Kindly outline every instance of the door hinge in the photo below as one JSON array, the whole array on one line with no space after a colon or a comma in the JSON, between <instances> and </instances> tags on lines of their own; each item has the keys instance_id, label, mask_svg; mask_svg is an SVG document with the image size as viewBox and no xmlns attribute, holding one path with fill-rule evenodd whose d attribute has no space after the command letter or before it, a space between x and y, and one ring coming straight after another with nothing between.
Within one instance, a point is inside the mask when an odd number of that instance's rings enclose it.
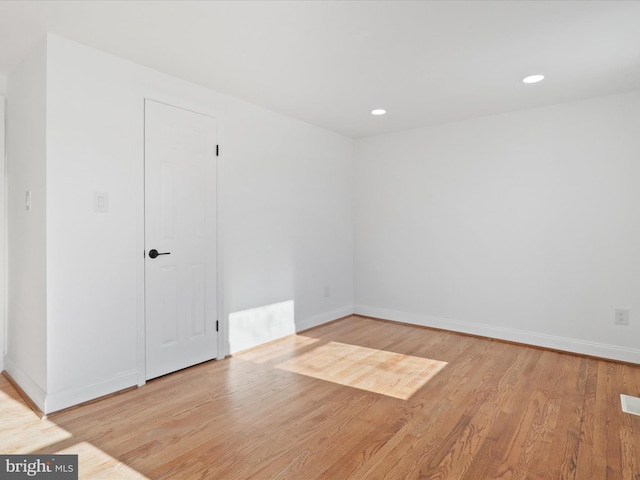
<instances>
[{"instance_id":1,"label":"door hinge","mask_svg":"<svg viewBox=\"0 0 640 480\"><path fill-rule=\"evenodd\" d=\"M219 156L219 145L216 145L216 156Z\"/></svg>"},{"instance_id":2,"label":"door hinge","mask_svg":"<svg viewBox=\"0 0 640 480\"><path fill-rule=\"evenodd\" d=\"M216 332L220 331L219 330L219 322L220 321L216 320Z\"/></svg>"}]
</instances>

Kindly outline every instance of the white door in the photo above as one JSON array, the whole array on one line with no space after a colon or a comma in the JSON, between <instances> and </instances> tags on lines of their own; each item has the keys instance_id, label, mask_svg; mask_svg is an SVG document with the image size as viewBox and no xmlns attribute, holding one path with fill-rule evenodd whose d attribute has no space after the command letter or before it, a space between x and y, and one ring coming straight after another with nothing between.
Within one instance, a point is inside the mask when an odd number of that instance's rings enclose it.
<instances>
[{"instance_id":1,"label":"white door","mask_svg":"<svg viewBox=\"0 0 640 480\"><path fill-rule=\"evenodd\" d=\"M217 354L216 237L216 118L149 100L145 100L145 302L146 334L146 378L150 379L215 358Z\"/></svg>"}]
</instances>

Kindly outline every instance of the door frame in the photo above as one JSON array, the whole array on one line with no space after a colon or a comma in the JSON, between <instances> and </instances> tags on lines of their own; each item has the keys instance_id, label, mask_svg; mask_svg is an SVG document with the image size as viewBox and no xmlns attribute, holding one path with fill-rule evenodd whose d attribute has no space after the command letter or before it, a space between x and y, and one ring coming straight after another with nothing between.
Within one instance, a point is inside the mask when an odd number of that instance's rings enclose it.
<instances>
[{"instance_id":1,"label":"door frame","mask_svg":"<svg viewBox=\"0 0 640 480\"><path fill-rule=\"evenodd\" d=\"M216 119L217 129L216 136L219 147L219 154L216 158L216 256L217 271L216 275L217 317L219 328L217 339L217 355L216 360L224 359L228 354L228 338L227 317L224 302L224 276L223 253L224 248L221 224L223 205L221 192L223 173L223 158L224 121L223 116L219 110L200 104L194 104L181 98L153 91L148 91L140 98L140 130L141 136L139 154L136 171L137 196L136 249L139 253L139 259L136 265L137 342L137 371L138 387L146 384L146 320L145 297L145 177L145 140L144 136L145 124L145 101L149 100L212 117Z\"/></svg>"}]
</instances>

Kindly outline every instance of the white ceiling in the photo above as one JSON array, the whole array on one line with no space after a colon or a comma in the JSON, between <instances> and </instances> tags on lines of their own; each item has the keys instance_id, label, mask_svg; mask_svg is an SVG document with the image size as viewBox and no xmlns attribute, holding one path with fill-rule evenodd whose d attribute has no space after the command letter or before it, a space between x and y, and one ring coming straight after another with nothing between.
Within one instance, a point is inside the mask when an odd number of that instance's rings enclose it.
<instances>
[{"instance_id":1,"label":"white ceiling","mask_svg":"<svg viewBox=\"0 0 640 480\"><path fill-rule=\"evenodd\" d=\"M640 1L176 1L4 1L0 1L0 75L6 76L48 31L311 123L356 138L497 113L640 89ZM543 73L547 80L537 85L523 85L520 78L533 73ZM384 107L389 113L381 118L369 115L370 109Z\"/></svg>"}]
</instances>

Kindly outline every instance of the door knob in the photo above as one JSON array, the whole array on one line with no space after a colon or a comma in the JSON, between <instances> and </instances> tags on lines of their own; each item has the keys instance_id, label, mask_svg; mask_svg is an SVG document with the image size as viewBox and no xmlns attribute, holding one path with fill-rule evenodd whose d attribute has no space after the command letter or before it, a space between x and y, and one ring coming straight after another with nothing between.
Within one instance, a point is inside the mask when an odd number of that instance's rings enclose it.
<instances>
[{"instance_id":1,"label":"door knob","mask_svg":"<svg viewBox=\"0 0 640 480\"><path fill-rule=\"evenodd\" d=\"M170 253L171 252L160 253L155 249L153 249L149 251L149 257L153 259L160 255L169 255Z\"/></svg>"}]
</instances>

